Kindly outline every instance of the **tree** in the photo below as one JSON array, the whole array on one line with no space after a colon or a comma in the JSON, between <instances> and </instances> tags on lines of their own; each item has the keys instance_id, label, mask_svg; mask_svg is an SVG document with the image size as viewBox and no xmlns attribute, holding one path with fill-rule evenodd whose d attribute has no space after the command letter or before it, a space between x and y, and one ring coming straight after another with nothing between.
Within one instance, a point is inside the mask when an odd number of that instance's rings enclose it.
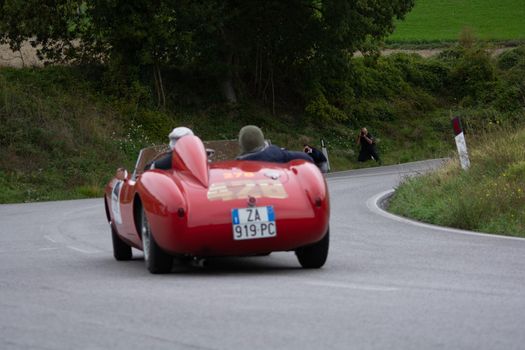
<instances>
[{"instance_id":1,"label":"tree","mask_svg":"<svg viewBox=\"0 0 525 350\"><path fill-rule=\"evenodd\" d=\"M0 21L1 39L17 49L23 40L30 39L36 44L43 44L42 55L51 60L69 59L77 60L96 59L118 67L128 73L139 67L151 67L160 106L166 103L161 70L168 68L202 72L219 80L225 99L236 103L238 93L249 94L270 103L275 111L276 99L286 91L301 93L305 86L313 82L323 85L324 77L333 75L351 54L372 38L380 39L392 31L394 19L403 17L413 6L413 0L287 0L206 0L197 2L189 0L96 0L92 1L72 0L41 1L31 0L6 0L1 3Z\"/></svg>"}]
</instances>

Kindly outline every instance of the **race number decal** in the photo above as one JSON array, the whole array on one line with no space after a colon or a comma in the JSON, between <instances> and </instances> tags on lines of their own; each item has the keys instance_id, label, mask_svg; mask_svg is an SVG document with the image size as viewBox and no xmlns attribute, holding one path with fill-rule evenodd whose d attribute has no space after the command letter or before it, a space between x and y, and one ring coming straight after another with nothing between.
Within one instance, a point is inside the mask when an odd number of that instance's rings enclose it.
<instances>
[{"instance_id":1,"label":"race number decal","mask_svg":"<svg viewBox=\"0 0 525 350\"><path fill-rule=\"evenodd\" d=\"M119 200L123 181L116 181L116 182L112 190L111 201L111 208L113 215L114 221L118 224L122 224L122 219L120 209L120 202Z\"/></svg>"},{"instance_id":2,"label":"race number decal","mask_svg":"<svg viewBox=\"0 0 525 350\"><path fill-rule=\"evenodd\" d=\"M251 178L255 177L255 173L251 172L245 172L234 171L230 172L227 172L223 173L224 180L225 179L232 179L247 178Z\"/></svg>"},{"instance_id":3,"label":"race number decal","mask_svg":"<svg viewBox=\"0 0 525 350\"><path fill-rule=\"evenodd\" d=\"M237 199L242 199L250 197L261 198L265 198L284 199L288 197L288 195L282 183L272 180L262 179L264 180L242 180L227 182L215 183L211 185L208 191L207 196L210 201L219 200L225 201Z\"/></svg>"}]
</instances>

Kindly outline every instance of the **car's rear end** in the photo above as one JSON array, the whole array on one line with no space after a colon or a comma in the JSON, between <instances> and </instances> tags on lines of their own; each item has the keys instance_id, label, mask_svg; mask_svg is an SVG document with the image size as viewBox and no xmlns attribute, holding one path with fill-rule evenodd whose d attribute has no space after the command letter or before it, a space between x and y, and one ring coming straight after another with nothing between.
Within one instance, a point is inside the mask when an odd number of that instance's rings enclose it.
<instances>
[{"instance_id":1,"label":"car's rear end","mask_svg":"<svg viewBox=\"0 0 525 350\"><path fill-rule=\"evenodd\" d=\"M246 161L234 161L220 162L210 165L208 184L204 186L198 181L193 180L191 174L182 172L171 172L172 179L184 200L175 206L151 213L150 223L155 239L162 248L170 253L185 254L203 257L209 256L248 255L291 250L320 241L328 231L329 211L329 200L324 178L313 164L300 160L286 164Z\"/></svg>"}]
</instances>

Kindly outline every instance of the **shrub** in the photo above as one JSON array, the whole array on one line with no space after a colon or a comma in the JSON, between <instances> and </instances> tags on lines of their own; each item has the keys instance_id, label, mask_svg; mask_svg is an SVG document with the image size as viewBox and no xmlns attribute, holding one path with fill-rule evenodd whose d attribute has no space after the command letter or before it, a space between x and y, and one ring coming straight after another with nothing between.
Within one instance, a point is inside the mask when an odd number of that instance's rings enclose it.
<instances>
[{"instance_id":1,"label":"shrub","mask_svg":"<svg viewBox=\"0 0 525 350\"><path fill-rule=\"evenodd\" d=\"M442 61L434 59L423 59L421 56L414 54L409 55L405 54L395 54L389 58L394 66L398 68L403 75L403 79L412 86L416 86L432 92L439 92L444 87L450 68Z\"/></svg>"},{"instance_id":2,"label":"shrub","mask_svg":"<svg viewBox=\"0 0 525 350\"><path fill-rule=\"evenodd\" d=\"M340 121L339 122L348 120L348 116L343 112L334 106L330 104L323 93L318 93L315 97L310 100L305 109L305 113L309 118L309 120L313 121L320 126L336 121Z\"/></svg>"},{"instance_id":3,"label":"shrub","mask_svg":"<svg viewBox=\"0 0 525 350\"><path fill-rule=\"evenodd\" d=\"M525 46L520 46L518 47L504 52L498 56L497 63L498 67L503 70L508 70L514 67L521 61L525 58Z\"/></svg>"},{"instance_id":4,"label":"shrub","mask_svg":"<svg viewBox=\"0 0 525 350\"><path fill-rule=\"evenodd\" d=\"M464 98L469 97L468 104L473 105L483 102L484 99L492 94L496 86L497 77L495 67L491 60L490 55L485 51L481 49L466 50L465 55L461 57L451 71L450 77L450 81L453 93L460 98Z\"/></svg>"},{"instance_id":5,"label":"shrub","mask_svg":"<svg viewBox=\"0 0 525 350\"><path fill-rule=\"evenodd\" d=\"M146 143L150 140L154 142L164 142L168 134L173 127L173 123L172 119L167 116L164 112L157 110L140 110L135 118L135 124L139 124L143 129L144 134L147 138Z\"/></svg>"},{"instance_id":6,"label":"shrub","mask_svg":"<svg viewBox=\"0 0 525 350\"><path fill-rule=\"evenodd\" d=\"M498 110L508 112L521 113L523 115L525 104L525 46L522 46L505 52L498 57L498 67L502 70L500 76L501 77L496 89L493 104Z\"/></svg>"}]
</instances>

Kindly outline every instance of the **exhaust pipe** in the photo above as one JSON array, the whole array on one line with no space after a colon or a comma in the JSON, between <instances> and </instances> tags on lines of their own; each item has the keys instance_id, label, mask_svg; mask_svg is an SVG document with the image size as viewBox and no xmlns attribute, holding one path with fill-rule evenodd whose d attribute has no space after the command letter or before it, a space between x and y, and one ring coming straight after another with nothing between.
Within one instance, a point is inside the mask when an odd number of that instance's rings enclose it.
<instances>
[{"instance_id":1,"label":"exhaust pipe","mask_svg":"<svg viewBox=\"0 0 525 350\"><path fill-rule=\"evenodd\" d=\"M208 262L205 258L195 257L194 257L192 261L192 266L202 268L207 267L208 263Z\"/></svg>"}]
</instances>

